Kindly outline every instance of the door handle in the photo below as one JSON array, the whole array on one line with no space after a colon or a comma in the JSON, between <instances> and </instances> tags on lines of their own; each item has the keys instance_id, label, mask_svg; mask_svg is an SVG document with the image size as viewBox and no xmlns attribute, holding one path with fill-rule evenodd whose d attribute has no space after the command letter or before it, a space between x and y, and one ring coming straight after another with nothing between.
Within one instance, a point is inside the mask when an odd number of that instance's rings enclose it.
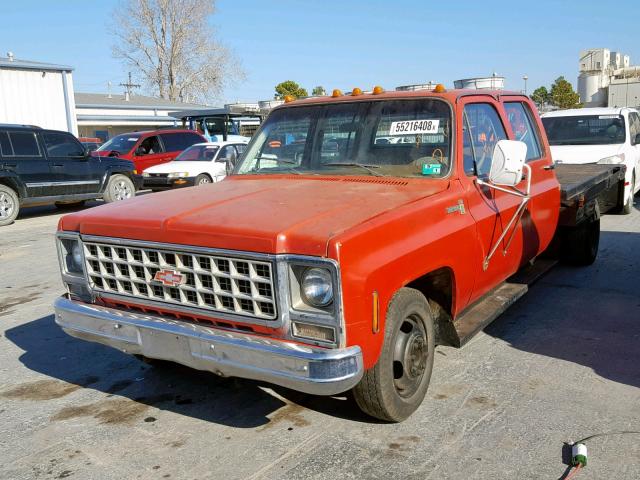
<instances>
[{"instance_id":1,"label":"door handle","mask_svg":"<svg viewBox=\"0 0 640 480\"><path fill-rule=\"evenodd\" d=\"M52 164L53 167L64 167L64 165L62 164Z\"/></svg>"},{"instance_id":2,"label":"door handle","mask_svg":"<svg viewBox=\"0 0 640 480\"><path fill-rule=\"evenodd\" d=\"M9 168L17 168L17 164L4 164L4 167Z\"/></svg>"},{"instance_id":3,"label":"door handle","mask_svg":"<svg viewBox=\"0 0 640 480\"><path fill-rule=\"evenodd\" d=\"M544 170L548 171L550 170L554 170L555 168L555 164L551 164L551 165L544 166L543 169Z\"/></svg>"}]
</instances>

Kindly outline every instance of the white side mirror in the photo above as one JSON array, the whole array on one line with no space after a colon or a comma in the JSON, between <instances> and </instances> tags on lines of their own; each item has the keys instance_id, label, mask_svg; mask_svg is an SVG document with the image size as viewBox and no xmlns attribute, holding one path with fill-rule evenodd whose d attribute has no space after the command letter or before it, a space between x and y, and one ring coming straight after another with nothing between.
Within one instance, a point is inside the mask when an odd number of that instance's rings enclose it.
<instances>
[{"instance_id":1,"label":"white side mirror","mask_svg":"<svg viewBox=\"0 0 640 480\"><path fill-rule=\"evenodd\" d=\"M524 142L508 140L499 140L495 146L491 162L491 166L488 180L493 184L498 185L516 187L522 180L523 174L523 170L526 160L527 146Z\"/></svg>"}]
</instances>

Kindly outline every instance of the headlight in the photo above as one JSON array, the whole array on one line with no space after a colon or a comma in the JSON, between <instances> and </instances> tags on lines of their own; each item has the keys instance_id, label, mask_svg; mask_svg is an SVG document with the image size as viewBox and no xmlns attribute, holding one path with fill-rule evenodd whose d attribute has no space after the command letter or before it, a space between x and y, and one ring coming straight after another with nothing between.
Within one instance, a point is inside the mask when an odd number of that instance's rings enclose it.
<instances>
[{"instance_id":1,"label":"headlight","mask_svg":"<svg viewBox=\"0 0 640 480\"><path fill-rule=\"evenodd\" d=\"M314 267L308 269L303 273L301 285L301 292L303 300L310 305L316 307L324 307L330 304L333 300L334 295L332 277L331 273L327 269Z\"/></svg>"},{"instance_id":2,"label":"headlight","mask_svg":"<svg viewBox=\"0 0 640 480\"><path fill-rule=\"evenodd\" d=\"M150 176L150 174L145 172L141 175L145 178L149 178Z\"/></svg>"},{"instance_id":3,"label":"headlight","mask_svg":"<svg viewBox=\"0 0 640 480\"><path fill-rule=\"evenodd\" d=\"M63 273L73 276L83 277L84 275L83 258L82 247L80 243L77 239L67 238L61 238L60 241L61 253L61 260L63 271Z\"/></svg>"},{"instance_id":4,"label":"headlight","mask_svg":"<svg viewBox=\"0 0 640 480\"><path fill-rule=\"evenodd\" d=\"M620 154L611 156L603 158L596 163L600 164L619 164L624 162L625 158L624 152Z\"/></svg>"},{"instance_id":5,"label":"headlight","mask_svg":"<svg viewBox=\"0 0 640 480\"><path fill-rule=\"evenodd\" d=\"M173 172L168 174L168 178L178 178L187 177L189 176L188 172Z\"/></svg>"}]
</instances>

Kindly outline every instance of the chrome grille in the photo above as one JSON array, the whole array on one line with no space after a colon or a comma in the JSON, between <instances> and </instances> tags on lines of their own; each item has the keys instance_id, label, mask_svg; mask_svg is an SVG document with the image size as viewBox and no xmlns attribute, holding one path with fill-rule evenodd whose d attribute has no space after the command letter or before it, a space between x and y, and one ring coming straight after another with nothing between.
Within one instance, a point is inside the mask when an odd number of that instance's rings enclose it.
<instances>
[{"instance_id":1,"label":"chrome grille","mask_svg":"<svg viewBox=\"0 0 640 480\"><path fill-rule=\"evenodd\" d=\"M87 272L92 288L96 291L111 293L143 299L207 310L254 317L262 319L275 319L277 315L272 265L269 261L260 261L246 258L177 251L166 249L122 245L87 241L83 243ZM159 271L162 278L171 277L167 284L154 278ZM177 277L181 282L173 281Z\"/></svg>"}]
</instances>

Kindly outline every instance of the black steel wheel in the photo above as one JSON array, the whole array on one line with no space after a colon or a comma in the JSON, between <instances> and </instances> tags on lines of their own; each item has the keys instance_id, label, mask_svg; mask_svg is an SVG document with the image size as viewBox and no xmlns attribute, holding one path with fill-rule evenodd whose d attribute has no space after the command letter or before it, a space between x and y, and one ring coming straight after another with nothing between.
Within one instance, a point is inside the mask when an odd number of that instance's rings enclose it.
<instances>
[{"instance_id":1,"label":"black steel wheel","mask_svg":"<svg viewBox=\"0 0 640 480\"><path fill-rule=\"evenodd\" d=\"M427 300L422 293L414 289L404 288L396 292L389 305L385 321L384 342L377 364L365 372L362 380L354 389L354 396L359 407L366 413L376 418L387 421L398 422L407 418L420 406L427 392L433 367L435 347L434 336L434 320Z\"/></svg>"}]
</instances>

